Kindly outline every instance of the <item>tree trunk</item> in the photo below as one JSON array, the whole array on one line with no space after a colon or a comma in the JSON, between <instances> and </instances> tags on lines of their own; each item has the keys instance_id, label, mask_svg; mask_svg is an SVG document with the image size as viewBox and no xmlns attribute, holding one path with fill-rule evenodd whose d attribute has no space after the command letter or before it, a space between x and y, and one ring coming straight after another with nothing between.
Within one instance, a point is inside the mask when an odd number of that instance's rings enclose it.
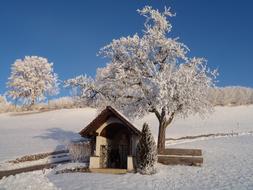
<instances>
[{"instance_id":1,"label":"tree trunk","mask_svg":"<svg viewBox=\"0 0 253 190\"><path fill-rule=\"evenodd\" d=\"M35 100L33 98L30 105L31 107L35 104Z\"/></svg>"},{"instance_id":2,"label":"tree trunk","mask_svg":"<svg viewBox=\"0 0 253 190\"><path fill-rule=\"evenodd\" d=\"M162 154L164 152L165 148L165 137L166 127L164 122L160 122L159 120L159 126L158 139L157 148L158 154Z\"/></svg>"},{"instance_id":3,"label":"tree trunk","mask_svg":"<svg viewBox=\"0 0 253 190\"><path fill-rule=\"evenodd\" d=\"M29 110L32 110L32 108L35 104L35 100L34 97L31 101L30 105L28 107Z\"/></svg>"},{"instance_id":4,"label":"tree trunk","mask_svg":"<svg viewBox=\"0 0 253 190\"><path fill-rule=\"evenodd\" d=\"M157 148L158 154L162 154L164 152L165 148L166 129L168 125L172 122L175 113L174 112L169 115L170 114L166 113L166 109L164 108L163 107L161 113L160 113L155 109L151 111L154 112L159 121L159 128L158 135ZM169 116L167 120L166 115Z\"/></svg>"}]
</instances>

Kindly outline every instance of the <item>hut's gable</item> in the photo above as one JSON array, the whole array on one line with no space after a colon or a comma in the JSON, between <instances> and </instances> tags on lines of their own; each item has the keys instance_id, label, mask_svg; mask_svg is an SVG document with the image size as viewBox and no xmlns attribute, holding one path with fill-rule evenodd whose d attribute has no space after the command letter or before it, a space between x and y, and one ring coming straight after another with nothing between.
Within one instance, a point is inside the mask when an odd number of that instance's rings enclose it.
<instances>
[{"instance_id":1,"label":"hut's gable","mask_svg":"<svg viewBox=\"0 0 253 190\"><path fill-rule=\"evenodd\" d=\"M102 131L103 126L105 126L111 123L121 123L128 128L129 131L134 134L138 136L142 133L124 116L118 111L110 106L107 106L96 118L83 129L80 133L81 136L87 137L92 136L96 136L98 132L98 131Z\"/></svg>"}]
</instances>

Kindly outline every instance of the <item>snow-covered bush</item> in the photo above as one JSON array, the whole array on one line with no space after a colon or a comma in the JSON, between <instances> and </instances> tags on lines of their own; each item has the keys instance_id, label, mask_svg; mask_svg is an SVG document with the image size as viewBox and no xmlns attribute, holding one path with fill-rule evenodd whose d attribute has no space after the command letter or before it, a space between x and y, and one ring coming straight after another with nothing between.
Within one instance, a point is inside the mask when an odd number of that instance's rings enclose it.
<instances>
[{"instance_id":1,"label":"snow-covered bush","mask_svg":"<svg viewBox=\"0 0 253 190\"><path fill-rule=\"evenodd\" d=\"M57 74L54 73L53 68L53 63L49 63L47 59L42 57L34 56L27 56L22 60L20 59L16 60L11 69L11 75L7 84L9 89L7 93L9 97L16 101L20 99L23 104L28 104L31 106L38 102L45 99L45 95L54 95L58 93L58 79Z\"/></svg>"},{"instance_id":2,"label":"snow-covered bush","mask_svg":"<svg viewBox=\"0 0 253 190\"><path fill-rule=\"evenodd\" d=\"M72 97L59 97L61 98L51 99L53 100L48 100L48 103L39 103L35 105L31 108L29 109L32 110L50 110L63 109L67 109L79 107L73 99Z\"/></svg>"},{"instance_id":3,"label":"snow-covered bush","mask_svg":"<svg viewBox=\"0 0 253 190\"><path fill-rule=\"evenodd\" d=\"M5 100L0 94L0 113L6 111L4 110L5 108Z\"/></svg>"},{"instance_id":4,"label":"snow-covered bush","mask_svg":"<svg viewBox=\"0 0 253 190\"><path fill-rule=\"evenodd\" d=\"M15 106L10 103L7 101L5 96L0 95L0 113L11 112L11 111L15 111Z\"/></svg>"},{"instance_id":5,"label":"snow-covered bush","mask_svg":"<svg viewBox=\"0 0 253 190\"><path fill-rule=\"evenodd\" d=\"M52 109L66 109L75 107L75 103L72 97L61 97L56 99L50 100L49 100L47 108L51 110Z\"/></svg>"},{"instance_id":6,"label":"snow-covered bush","mask_svg":"<svg viewBox=\"0 0 253 190\"><path fill-rule=\"evenodd\" d=\"M77 102L71 97L62 97L50 100L49 99L47 103L44 102L38 103L30 107L30 105L24 105L22 106L18 104L19 105L13 105L13 103L12 102L8 102L5 97L0 95L0 113L9 112L14 112L33 111L43 111L60 109L64 109L77 108L84 107L84 105L82 103L81 105Z\"/></svg>"},{"instance_id":7,"label":"snow-covered bush","mask_svg":"<svg viewBox=\"0 0 253 190\"><path fill-rule=\"evenodd\" d=\"M148 175L156 173L157 152L156 144L154 139L149 128L147 123L144 123L140 140L137 146L136 153L137 171L142 174L148 174Z\"/></svg>"},{"instance_id":8,"label":"snow-covered bush","mask_svg":"<svg viewBox=\"0 0 253 190\"><path fill-rule=\"evenodd\" d=\"M5 112L5 111L7 104L5 97L0 95L0 112Z\"/></svg>"},{"instance_id":9,"label":"snow-covered bush","mask_svg":"<svg viewBox=\"0 0 253 190\"><path fill-rule=\"evenodd\" d=\"M89 141L85 139L83 140L77 141L73 141L69 143L68 148L71 160L75 162L88 162L91 154L91 146Z\"/></svg>"},{"instance_id":10,"label":"snow-covered bush","mask_svg":"<svg viewBox=\"0 0 253 190\"><path fill-rule=\"evenodd\" d=\"M246 105L253 104L253 89L251 88L236 86L230 86L232 87L212 88L210 89L208 94L208 98L210 102L214 105L226 106L229 105Z\"/></svg>"}]
</instances>

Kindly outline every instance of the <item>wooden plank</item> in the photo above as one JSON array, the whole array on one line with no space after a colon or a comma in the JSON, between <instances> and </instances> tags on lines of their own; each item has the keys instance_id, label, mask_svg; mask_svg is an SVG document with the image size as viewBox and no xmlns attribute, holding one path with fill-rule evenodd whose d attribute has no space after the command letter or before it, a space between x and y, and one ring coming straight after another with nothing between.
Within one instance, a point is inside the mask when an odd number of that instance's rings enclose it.
<instances>
[{"instance_id":1,"label":"wooden plank","mask_svg":"<svg viewBox=\"0 0 253 190\"><path fill-rule=\"evenodd\" d=\"M99 173L114 174L126 174L127 172L127 170L125 169L108 168L92 168L94 169L90 169L90 172L95 173Z\"/></svg>"},{"instance_id":2,"label":"wooden plank","mask_svg":"<svg viewBox=\"0 0 253 190\"><path fill-rule=\"evenodd\" d=\"M165 149L164 153L161 154L164 155L183 155L198 156L202 156L202 150L200 149L190 149L174 148L169 148Z\"/></svg>"},{"instance_id":3,"label":"wooden plank","mask_svg":"<svg viewBox=\"0 0 253 190\"><path fill-rule=\"evenodd\" d=\"M21 157L14 160L11 160L7 162L14 163L18 163L22 162L31 161L42 159L43 159L49 156L53 156L58 154L69 153L69 151L67 150L61 150L57 151L45 153L42 153L30 155L26 155Z\"/></svg>"},{"instance_id":4,"label":"wooden plank","mask_svg":"<svg viewBox=\"0 0 253 190\"><path fill-rule=\"evenodd\" d=\"M61 163L65 163L71 161L69 160L64 160L62 161L46 164L37 165L21 168L11 170L7 170L1 171L0 169L0 179L4 177L11 176L9 175L14 175L25 172L31 172L31 171L47 169L55 167L57 164Z\"/></svg>"},{"instance_id":5,"label":"wooden plank","mask_svg":"<svg viewBox=\"0 0 253 190\"><path fill-rule=\"evenodd\" d=\"M158 162L167 165L188 165L193 166L191 165L198 166L199 166L203 164L203 157L199 156L186 156L170 155L158 155Z\"/></svg>"}]
</instances>

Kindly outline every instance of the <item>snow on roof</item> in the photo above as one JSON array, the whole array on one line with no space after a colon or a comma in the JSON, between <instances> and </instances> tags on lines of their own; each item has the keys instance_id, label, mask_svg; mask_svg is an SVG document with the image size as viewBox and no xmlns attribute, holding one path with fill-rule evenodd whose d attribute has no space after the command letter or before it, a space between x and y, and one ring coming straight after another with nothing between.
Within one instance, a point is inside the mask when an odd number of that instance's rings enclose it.
<instances>
[{"instance_id":1,"label":"snow on roof","mask_svg":"<svg viewBox=\"0 0 253 190\"><path fill-rule=\"evenodd\" d=\"M141 133L138 128L131 123L126 116L125 116L117 110L114 108L110 106L107 106L97 117L82 130L79 134L82 136L89 136L94 135L96 130L106 121L111 114L111 113L121 120L129 129L137 135L140 135Z\"/></svg>"}]
</instances>

